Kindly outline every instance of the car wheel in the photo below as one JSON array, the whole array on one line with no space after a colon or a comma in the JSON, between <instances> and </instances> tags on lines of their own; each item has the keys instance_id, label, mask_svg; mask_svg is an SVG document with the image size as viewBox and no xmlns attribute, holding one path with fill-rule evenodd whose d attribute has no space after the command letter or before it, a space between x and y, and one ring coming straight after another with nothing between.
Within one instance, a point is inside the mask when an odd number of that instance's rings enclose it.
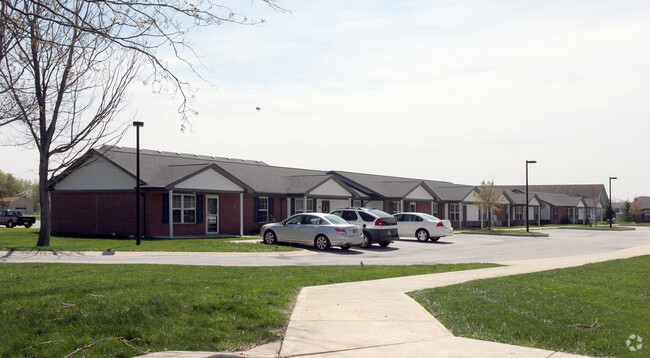
<instances>
[{"instance_id":1,"label":"car wheel","mask_svg":"<svg viewBox=\"0 0 650 358\"><path fill-rule=\"evenodd\" d=\"M25 223L25 228L29 228L33 225L31 223Z\"/></svg>"},{"instance_id":2,"label":"car wheel","mask_svg":"<svg viewBox=\"0 0 650 358\"><path fill-rule=\"evenodd\" d=\"M389 246L391 242L389 241L383 241L378 244L382 247L386 247Z\"/></svg>"},{"instance_id":3,"label":"car wheel","mask_svg":"<svg viewBox=\"0 0 650 358\"><path fill-rule=\"evenodd\" d=\"M350 249L351 247L351 245L348 244L340 246L341 250L344 250L345 251Z\"/></svg>"},{"instance_id":4,"label":"car wheel","mask_svg":"<svg viewBox=\"0 0 650 358\"><path fill-rule=\"evenodd\" d=\"M372 243L370 234L366 232L364 232L363 235L363 239L361 245L360 243L360 247L365 248L366 248L370 247Z\"/></svg>"},{"instance_id":5,"label":"car wheel","mask_svg":"<svg viewBox=\"0 0 650 358\"><path fill-rule=\"evenodd\" d=\"M416 237L418 241L423 242L427 241L430 238L429 235L428 231L424 229L419 229L416 233Z\"/></svg>"},{"instance_id":6,"label":"car wheel","mask_svg":"<svg viewBox=\"0 0 650 358\"><path fill-rule=\"evenodd\" d=\"M264 240L263 240L265 244L269 244L269 245L277 243L277 238L274 232L269 230L270 231L266 231L264 235Z\"/></svg>"},{"instance_id":7,"label":"car wheel","mask_svg":"<svg viewBox=\"0 0 650 358\"><path fill-rule=\"evenodd\" d=\"M433 242L440 240L439 239L441 238L439 237L433 237L429 239Z\"/></svg>"},{"instance_id":8,"label":"car wheel","mask_svg":"<svg viewBox=\"0 0 650 358\"><path fill-rule=\"evenodd\" d=\"M315 247L320 250L326 250L330 248L330 243L329 239L325 236L324 235L320 235L315 238Z\"/></svg>"},{"instance_id":9,"label":"car wheel","mask_svg":"<svg viewBox=\"0 0 650 358\"><path fill-rule=\"evenodd\" d=\"M10 219L8 222L7 220L6 227L9 228L13 228L14 226L13 222Z\"/></svg>"}]
</instances>

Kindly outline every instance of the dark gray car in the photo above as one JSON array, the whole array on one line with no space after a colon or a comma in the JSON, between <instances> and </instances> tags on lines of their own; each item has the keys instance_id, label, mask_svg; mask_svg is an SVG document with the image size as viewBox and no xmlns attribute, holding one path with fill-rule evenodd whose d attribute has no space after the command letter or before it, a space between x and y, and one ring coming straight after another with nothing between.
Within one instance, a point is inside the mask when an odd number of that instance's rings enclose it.
<instances>
[{"instance_id":1,"label":"dark gray car","mask_svg":"<svg viewBox=\"0 0 650 358\"><path fill-rule=\"evenodd\" d=\"M399 239L396 217L380 210L367 208L346 208L332 211L331 214L340 217L349 223L357 225L363 230L364 238L361 247L365 248L369 247L374 243L379 243L380 246L385 247L395 240Z\"/></svg>"}]
</instances>

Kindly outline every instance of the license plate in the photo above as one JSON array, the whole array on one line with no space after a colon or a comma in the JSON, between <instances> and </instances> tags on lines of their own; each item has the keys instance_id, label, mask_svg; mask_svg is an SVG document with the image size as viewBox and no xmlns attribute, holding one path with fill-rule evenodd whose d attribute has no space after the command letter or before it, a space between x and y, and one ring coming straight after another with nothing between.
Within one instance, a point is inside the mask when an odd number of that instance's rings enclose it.
<instances>
[{"instance_id":1,"label":"license plate","mask_svg":"<svg viewBox=\"0 0 650 358\"><path fill-rule=\"evenodd\" d=\"M387 232L389 236L392 235L392 231L388 230L390 231Z\"/></svg>"}]
</instances>

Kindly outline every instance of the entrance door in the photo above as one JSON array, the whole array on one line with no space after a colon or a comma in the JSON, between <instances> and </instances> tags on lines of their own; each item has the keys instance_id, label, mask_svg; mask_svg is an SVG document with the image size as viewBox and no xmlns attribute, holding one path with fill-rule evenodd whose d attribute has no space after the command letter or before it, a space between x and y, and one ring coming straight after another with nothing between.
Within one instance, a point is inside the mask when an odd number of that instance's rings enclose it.
<instances>
[{"instance_id":1,"label":"entrance door","mask_svg":"<svg viewBox=\"0 0 650 358\"><path fill-rule=\"evenodd\" d=\"M330 201L328 200L323 200L321 206L322 204L322 213L329 213L330 207Z\"/></svg>"},{"instance_id":2,"label":"entrance door","mask_svg":"<svg viewBox=\"0 0 650 358\"><path fill-rule=\"evenodd\" d=\"M467 205L463 205L462 208L463 208L462 215L462 220L463 226L460 228L467 228Z\"/></svg>"},{"instance_id":3,"label":"entrance door","mask_svg":"<svg viewBox=\"0 0 650 358\"><path fill-rule=\"evenodd\" d=\"M207 203L206 204L206 233L211 234L219 233L219 219L218 215L219 211L219 200L218 196L206 196Z\"/></svg>"}]
</instances>

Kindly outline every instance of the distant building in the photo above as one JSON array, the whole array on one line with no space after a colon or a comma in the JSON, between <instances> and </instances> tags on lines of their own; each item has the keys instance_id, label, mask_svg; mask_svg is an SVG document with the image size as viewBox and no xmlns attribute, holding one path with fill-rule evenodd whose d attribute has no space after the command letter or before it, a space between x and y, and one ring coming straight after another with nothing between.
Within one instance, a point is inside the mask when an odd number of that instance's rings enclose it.
<instances>
[{"instance_id":1,"label":"distant building","mask_svg":"<svg viewBox=\"0 0 650 358\"><path fill-rule=\"evenodd\" d=\"M20 197L6 197L4 198L0 198L0 208L3 209L16 210L20 211L25 214L34 214L34 203L27 199Z\"/></svg>"}]
</instances>

